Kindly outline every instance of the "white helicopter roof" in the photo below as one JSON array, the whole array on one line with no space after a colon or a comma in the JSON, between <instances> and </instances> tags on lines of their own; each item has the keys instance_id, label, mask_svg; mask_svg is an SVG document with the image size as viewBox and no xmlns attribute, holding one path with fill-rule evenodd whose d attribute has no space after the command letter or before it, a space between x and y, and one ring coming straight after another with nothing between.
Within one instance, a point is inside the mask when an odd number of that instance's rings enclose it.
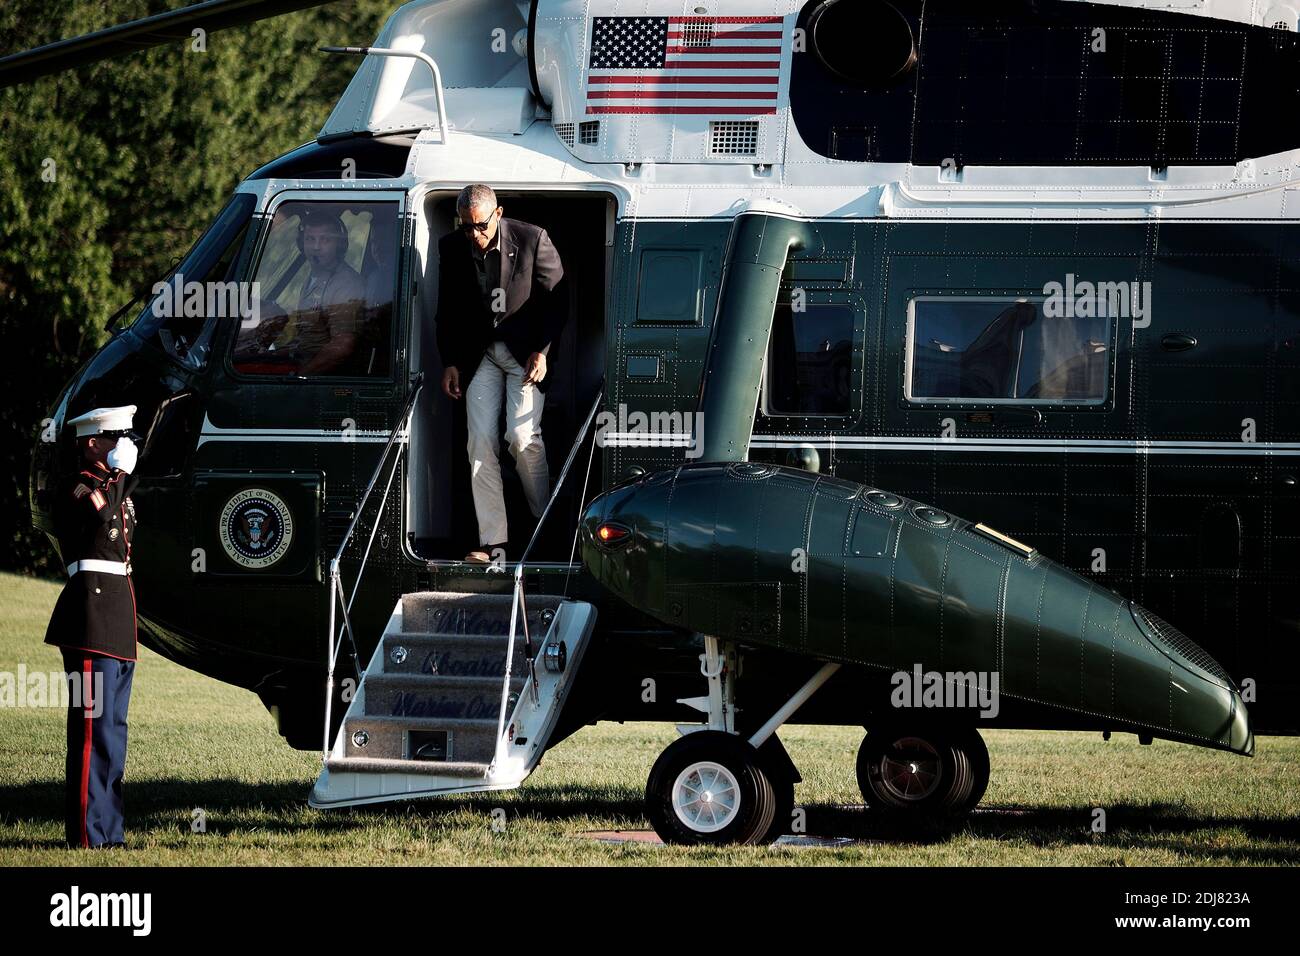
<instances>
[{"instance_id":1,"label":"white helicopter roof","mask_svg":"<svg viewBox=\"0 0 1300 956\"><path fill-rule=\"evenodd\" d=\"M534 96L529 60L529 4L523 0L416 0L396 10L373 46L427 54L437 63L444 89L445 117L439 114L433 70L416 58L367 55L318 138L418 131L407 172L415 181L491 181L499 185L618 183L638 215L726 215L739 201L774 194L813 215L955 216L1050 215L1131 216L1297 215L1282 193L1295 185L1300 149L1239 165L1171 167L1157 183L1146 166L1061 168L1001 166L969 167L959 182L948 181L937 167L913 167L906 163L845 162L816 153L795 133L789 98L791 50L797 21L808 0L537 0L533 30L536 82L550 108ZM664 39L621 35L611 44L611 19L667 18L676 32L693 19L724 23L734 69L755 82L746 88L771 92L762 110L737 103L730 121L725 95L698 91L703 110L643 110L602 110L591 94L603 44L635 53L636 45ZM1158 10L1296 30L1298 0L1094 0L1101 5ZM444 118L455 149L446 149L440 127Z\"/></svg>"},{"instance_id":2,"label":"white helicopter roof","mask_svg":"<svg viewBox=\"0 0 1300 956\"><path fill-rule=\"evenodd\" d=\"M772 113L736 112L759 123L756 162L780 162L781 131L788 117L788 55L795 23L807 0L538 0L535 29L537 82L550 104L549 118L564 142L580 158L593 162L709 160L709 120L686 113L626 113L597 116L587 92L592 47L610 39L595 20L612 17L666 17L681 21L702 17L728 22L728 49L762 51L736 54L737 71L769 84L776 95ZM415 0L396 9L372 46L427 54L438 63L446 90L448 119L453 130L513 135L548 112L533 96L528 60L528 0ZM323 138L358 133L380 134L440 126L432 72L417 59L368 55L318 135ZM1151 9L1296 30L1299 0L1091 0L1101 5ZM583 132L570 126L600 118L603 134L594 142L583 142ZM717 117L718 99L703 99Z\"/></svg>"}]
</instances>

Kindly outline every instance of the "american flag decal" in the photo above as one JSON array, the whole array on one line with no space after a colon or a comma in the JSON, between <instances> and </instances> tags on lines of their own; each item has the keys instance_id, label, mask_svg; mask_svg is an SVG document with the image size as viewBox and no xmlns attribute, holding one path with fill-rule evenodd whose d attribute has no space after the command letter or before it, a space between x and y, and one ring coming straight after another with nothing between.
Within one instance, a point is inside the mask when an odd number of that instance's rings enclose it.
<instances>
[{"instance_id":1,"label":"american flag decal","mask_svg":"<svg viewBox=\"0 0 1300 956\"><path fill-rule=\"evenodd\" d=\"M594 17L588 75L586 113L649 114L760 115L775 114L784 30L781 17Z\"/></svg>"}]
</instances>

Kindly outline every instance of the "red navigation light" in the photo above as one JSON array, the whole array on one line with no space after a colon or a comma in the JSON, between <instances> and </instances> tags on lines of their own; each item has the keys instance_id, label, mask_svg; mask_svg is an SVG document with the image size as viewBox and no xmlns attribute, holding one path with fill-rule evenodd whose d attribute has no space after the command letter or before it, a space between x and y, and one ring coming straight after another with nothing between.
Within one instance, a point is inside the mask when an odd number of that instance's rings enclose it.
<instances>
[{"instance_id":1,"label":"red navigation light","mask_svg":"<svg viewBox=\"0 0 1300 956\"><path fill-rule=\"evenodd\" d=\"M630 535L630 529L622 525L611 523L606 523L599 526L595 532L597 540L603 545L614 545L620 543Z\"/></svg>"}]
</instances>

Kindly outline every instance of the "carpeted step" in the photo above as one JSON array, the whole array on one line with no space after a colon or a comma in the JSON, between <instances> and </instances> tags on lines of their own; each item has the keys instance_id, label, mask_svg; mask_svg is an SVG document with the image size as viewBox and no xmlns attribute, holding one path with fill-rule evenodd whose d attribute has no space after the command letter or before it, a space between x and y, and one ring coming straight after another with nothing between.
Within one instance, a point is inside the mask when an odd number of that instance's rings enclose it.
<instances>
[{"instance_id":1,"label":"carpeted step","mask_svg":"<svg viewBox=\"0 0 1300 956\"><path fill-rule=\"evenodd\" d=\"M497 725L495 717L491 720L421 719L362 716L347 717L343 725L344 757L349 758L409 760L424 763L471 762L488 764L495 754Z\"/></svg>"},{"instance_id":2,"label":"carpeted step","mask_svg":"<svg viewBox=\"0 0 1300 956\"><path fill-rule=\"evenodd\" d=\"M367 676L365 682L365 716L498 720L501 703L502 678L484 677L440 677L434 676L373 674ZM517 695L525 685L526 676L518 672L511 682L511 695Z\"/></svg>"},{"instance_id":3,"label":"carpeted step","mask_svg":"<svg viewBox=\"0 0 1300 956\"><path fill-rule=\"evenodd\" d=\"M467 635L451 636L421 632L386 633L383 638L382 673L392 675L417 675L455 677L493 677L500 680L505 672L507 641L505 636ZM525 643L521 632L515 639L512 669L516 674L526 671ZM535 656L540 650L540 637L532 636L532 651Z\"/></svg>"},{"instance_id":4,"label":"carpeted step","mask_svg":"<svg viewBox=\"0 0 1300 956\"><path fill-rule=\"evenodd\" d=\"M330 771L346 773L403 774L427 774L437 776L453 776L473 779L486 776L489 763L462 762L444 763L421 761L365 758L350 758L344 759L332 758L326 761L326 766Z\"/></svg>"},{"instance_id":5,"label":"carpeted step","mask_svg":"<svg viewBox=\"0 0 1300 956\"><path fill-rule=\"evenodd\" d=\"M513 597L509 594L464 594L444 592L418 592L402 596L402 631L452 635L508 635ZM562 598L556 596L536 595L526 600L529 633L536 638L542 637ZM521 619L517 624L517 631L522 632L524 623Z\"/></svg>"}]
</instances>

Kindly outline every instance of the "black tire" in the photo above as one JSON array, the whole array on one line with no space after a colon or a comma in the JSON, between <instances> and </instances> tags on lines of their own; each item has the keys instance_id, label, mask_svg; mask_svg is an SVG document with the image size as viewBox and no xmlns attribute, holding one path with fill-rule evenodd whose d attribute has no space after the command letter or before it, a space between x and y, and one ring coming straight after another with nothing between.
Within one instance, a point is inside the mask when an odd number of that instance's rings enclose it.
<instances>
[{"instance_id":1,"label":"black tire","mask_svg":"<svg viewBox=\"0 0 1300 956\"><path fill-rule=\"evenodd\" d=\"M758 750L760 765L772 788L774 799L774 808L772 825L760 842L770 844L793 831L793 814L795 806L795 786L799 779L798 771L777 734L773 733ZM738 726L737 734L747 740L751 735L751 728Z\"/></svg>"},{"instance_id":2,"label":"black tire","mask_svg":"<svg viewBox=\"0 0 1300 956\"><path fill-rule=\"evenodd\" d=\"M857 778L864 799L873 811L918 818L941 817L965 810L975 778L969 754L950 731L895 726L870 729L858 751Z\"/></svg>"},{"instance_id":3,"label":"black tire","mask_svg":"<svg viewBox=\"0 0 1300 956\"><path fill-rule=\"evenodd\" d=\"M680 738L664 750L651 769L646 786L646 811L652 826L665 843L692 845L760 844L773 825L777 799L757 751L742 738L717 731L697 731ZM709 801L688 802L692 778L696 783L723 789L718 794L710 792Z\"/></svg>"},{"instance_id":4,"label":"black tire","mask_svg":"<svg viewBox=\"0 0 1300 956\"><path fill-rule=\"evenodd\" d=\"M773 818L770 826L760 841L765 844L773 843L779 838L792 832L795 801L795 783L784 769L771 767L765 763L763 769L773 792Z\"/></svg>"},{"instance_id":5,"label":"black tire","mask_svg":"<svg viewBox=\"0 0 1300 956\"><path fill-rule=\"evenodd\" d=\"M972 770L973 777L971 792L965 803L964 809L969 810L974 809L982 799L986 791L991 772L989 753L980 733L974 728L967 728L958 734L956 743L967 753Z\"/></svg>"}]
</instances>

